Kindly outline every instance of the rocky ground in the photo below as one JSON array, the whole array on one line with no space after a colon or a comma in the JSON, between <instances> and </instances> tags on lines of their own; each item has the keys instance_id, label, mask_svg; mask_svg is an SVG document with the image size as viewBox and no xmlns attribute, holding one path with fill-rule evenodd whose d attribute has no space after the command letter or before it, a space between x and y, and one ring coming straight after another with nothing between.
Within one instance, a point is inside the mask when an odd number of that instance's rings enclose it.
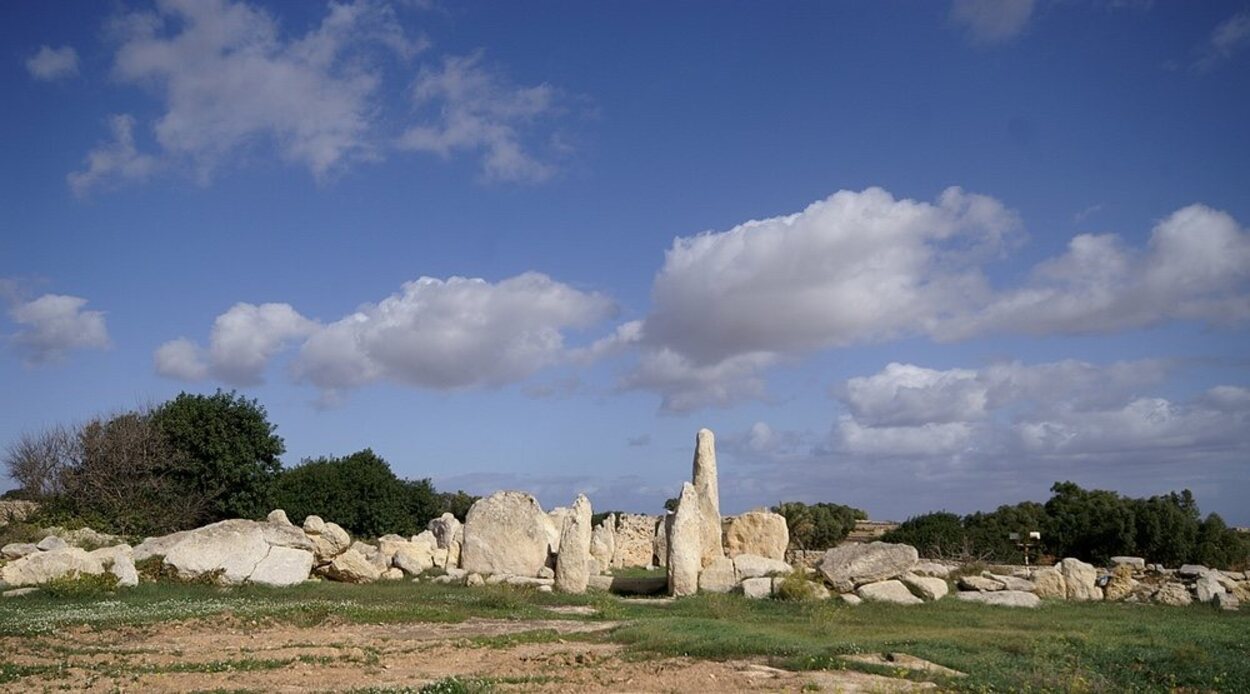
<instances>
[{"instance_id":1,"label":"rocky ground","mask_svg":"<svg viewBox=\"0 0 1250 694\"><path fill-rule=\"evenodd\" d=\"M42 637L5 637L0 642L15 677L0 686L1 691L63 690L78 691L240 691L291 692L414 689L451 677L489 681L493 691L591 692L762 691L905 692L931 690L936 686L854 671L793 672L769 667L760 660L709 661L667 657L641 658L599 638L616 623L557 620L468 620L460 624L323 625L307 628L247 621L227 616L207 620L105 630L73 629ZM924 668L928 664L899 658L900 666Z\"/></svg>"}]
</instances>

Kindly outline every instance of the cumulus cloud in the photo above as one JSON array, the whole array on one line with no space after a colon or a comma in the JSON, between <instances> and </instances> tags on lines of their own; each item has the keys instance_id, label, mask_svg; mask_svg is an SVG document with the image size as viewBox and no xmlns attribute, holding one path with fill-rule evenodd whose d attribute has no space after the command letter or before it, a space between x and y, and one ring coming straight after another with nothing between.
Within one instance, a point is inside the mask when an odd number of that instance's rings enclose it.
<instances>
[{"instance_id":1,"label":"cumulus cloud","mask_svg":"<svg viewBox=\"0 0 1250 694\"><path fill-rule=\"evenodd\" d=\"M1152 325L1169 320L1190 320L1216 324L1235 324L1250 318L1250 297L1245 290L1250 277L1250 234L1229 215L1197 203L1174 212L1155 226L1145 250L1129 248L1116 235L1079 235L1070 242L1067 253L1036 266L1029 281L1021 288L1003 292L979 310L943 323L933 333L940 339L960 339L987 333L1010 333L1039 335L1107 333Z\"/></svg>"},{"instance_id":2,"label":"cumulus cloud","mask_svg":"<svg viewBox=\"0 0 1250 694\"><path fill-rule=\"evenodd\" d=\"M123 181L140 181L151 175L159 166L158 159L152 155L140 153L135 145L134 134L134 118L126 113L110 117L109 123L113 136L113 141L99 144L89 152L84 161L86 169L68 174L67 180L73 192L80 197L99 185L119 183Z\"/></svg>"},{"instance_id":3,"label":"cumulus cloud","mask_svg":"<svg viewBox=\"0 0 1250 694\"><path fill-rule=\"evenodd\" d=\"M443 389L502 385L519 381L540 369L568 358L563 336L566 329L586 327L611 315L615 305L601 294L583 292L538 273L527 273L495 283L458 277L443 280L426 277L404 284L402 291L317 330L302 346L296 365L297 376L324 389L350 388L385 379L420 387Z\"/></svg>"},{"instance_id":4,"label":"cumulus cloud","mask_svg":"<svg viewBox=\"0 0 1250 694\"><path fill-rule=\"evenodd\" d=\"M67 46L55 49L43 44L40 50L26 60L25 65L32 78L43 81L53 81L77 76L79 72L78 56L76 51L73 47Z\"/></svg>"},{"instance_id":5,"label":"cumulus cloud","mask_svg":"<svg viewBox=\"0 0 1250 694\"><path fill-rule=\"evenodd\" d=\"M487 179L507 181L543 181L556 171L553 166L540 160L523 146L521 131L532 126L540 118L557 112L558 90L547 84L524 87L513 84L501 74L486 67L480 52L465 56L447 56L438 68L423 68L412 86L411 95L415 106L434 115L433 122L415 125L404 132L398 141L402 149L428 152L447 157L457 150L480 152L483 174Z\"/></svg>"},{"instance_id":6,"label":"cumulus cloud","mask_svg":"<svg viewBox=\"0 0 1250 694\"><path fill-rule=\"evenodd\" d=\"M984 44L1003 43L1020 34L1027 24L1033 12L1035 0L954 0L951 6L950 15L951 20L965 29L973 42Z\"/></svg>"},{"instance_id":7,"label":"cumulus cloud","mask_svg":"<svg viewBox=\"0 0 1250 694\"><path fill-rule=\"evenodd\" d=\"M286 303L270 303L259 305L238 303L217 318L212 328L209 347L206 351L184 337L171 341L159 347L154 355L157 374L184 380L201 380L210 376L231 385L254 385L262 382L262 374L271 359L292 341L312 334L318 327L315 322L302 316Z\"/></svg>"},{"instance_id":8,"label":"cumulus cloud","mask_svg":"<svg viewBox=\"0 0 1250 694\"><path fill-rule=\"evenodd\" d=\"M14 302L9 309L10 319L21 327L9 340L28 365L35 365L56 361L72 350L85 349L107 349L111 345L103 311L85 310L87 299L66 295L46 294L32 300Z\"/></svg>"},{"instance_id":9,"label":"cumulus cloud","mask_svg":"<svg viewBox=\"0 0 1250 694\"><path fill-rule=\"evenodd\" d=\"M1118 332L1182 319L1213 325L1239 325L1250 319L1250 234L1226 213L1198 204L1181 208L1156 224L1145 248L1134 248L1114 235L1077 235L1063 254L1039 263L1015 286L993 287L983 268L1012 250L1020 236L1017 216L995 199L950 188L931 203L897 198L876 187L859 192L841 191L795 214L744 223L728 230L675 239L654 281L651 313L596 344L589 354L607 354L631 345L639 351L637 365L621 385L661 392L665 410L686 410L764 395L761 368L822 349L925 336L941 341L958 341L991 334L1066 335Z\"/></svg>"},{"instance_id":10,"label":"cumulus cloud","mask_svg":"<svg viewBox=\"0 0 1250 694\"><path fill-rule=\"evenodd\" d=\"M581 291L538 273L527 273L495 283L456 276L445 280L425 277L404 284L402 290L375 304L365 304L348 316L324 325L303 316L288 304L237 304L215 320L207 349L183 338L164 343L153 356L158 374L189 380L212 378L237 386L258 383L271 360L289 346L299 345L292 369L296 378L322 389L321 405L341 402L344 391L381 380L440 390L511 384L545 367L574 359L564 342L566 331L586 327L612 315L616 306L602 294ZM579 380L556 381L549 392L533 392L533 396L553 396L578 387Z\"/></svg>"},{"instance_id":11,"label":"cumulus cloud","mask_svg":"<svg viewBox=\"0 0 1250 694\"><path fill-rule=\"evenodd\" d=\"M1250 11L1241 11L1217 25L1207 40L1199 49L1200 56L1193 64L1193 69L1203 72L1211 70L1230 59L1238 52L1250 44Z\"/></svg>"}]
</instances>

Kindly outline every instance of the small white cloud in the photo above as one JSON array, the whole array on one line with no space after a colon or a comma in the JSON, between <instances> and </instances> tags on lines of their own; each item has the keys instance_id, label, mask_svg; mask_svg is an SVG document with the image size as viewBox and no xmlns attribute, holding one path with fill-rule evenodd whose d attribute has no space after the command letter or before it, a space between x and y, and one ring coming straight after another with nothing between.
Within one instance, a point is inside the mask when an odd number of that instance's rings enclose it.
<instances>
[{"instance_id":1,"label":"small white cloud","mask_svg":"<svg viewBox=\"0 0 1250 694\"><path fill-rule=\"evenodd\" d=\"M312 334L318 328L316 323L302 316L286 303L268 303L259 306L239 302L217 318L211 332L209 349L205 351L189 340L181 338L165 343L155 353L156 370L160 375L185 380L201 380L210 376L231 385L255 385L262 381L263 372L272 358L292 341Z\"/></svg>"},{"instance_id":2,"label":"small white cloud","mask_svg":"<svg viewBox=\"0 0 1250 694\"><path fill-rule=\"evenodd\" d=\"M483 174L489 180L533 182L546 180L555 173L552 163L539 160L523 142L524 132L532 128L537 121L557 113L558 91L548 84L525 87L513 85L506 78L484 66L481 52L465 56L446 57L439 69L423 68L412 87L412 98L417 107L437 114L433 121L411 127L399 138L398 146L403 149L428 152L447 157L457 150L480 151Z\"/></svg>"},{"instance_id":3,"label":"small white cloud","mask_svg":"<svg viewBox=\"0 0 1250 694\"><path fill-rule=\"evenodd\" d=\"M158 168L158 160L154 156L139 153L134 142L134 118L128 114L113 115L110 120L110 128L113 134L113 141L99 144L89 152L85 159L86 169L68 174L67 180L73 192L80 197L85 195L94 187L125 181L141 181L151 175Z\"/></svg>"},{"instance_id":4,"label":"small white cloud","mask_svg":"<svg viewBox=\"0 0 1250 694\"><path fill-rule=\"evenodd\" d=\"M1202 72L1208 71L1231 59L1235 54L1250 44L1250 11L1241 11L1217 25L1204 45L1199 48L1200 57L1193 64L1193 69Z\"/></svg>"},{"instance_id":5,"label":"small white cloud","mask_svg":"<svg viewBox=\"0 0 1250 694\"><path fill-rule=\"evenodd\" d=\"M67 46L56 49L43 45L39 51L27 59L25 63L27 69L33 78L43 81L51 81L74 77L79 74L78 54L73 47Z\"/></svg>"},{"instance_id":6,"label":"small white cloud","mask_svg":"<svg viewBox=\"0 0 1250 694\"><path fill-rule=\"evenodd\" d=\"M1034 0L953 0L949 16L953 22L964 27L974 42L984 44L1003 43L1020 34L1024 29L1033 13Z\"/></svg>"},{"instance_id":7,"label":"small white cloud","mask_svg":"<svg viewBox=\"0 0 1250 694\"><path fill-rule=\"evenodd\" d=\"M670 348L645 350L633 371L624 378L621 385L624 390L649 390L662 395L661 409L668 412L687 412L707 407L728 407L742 400L763 398L766 390L761 371L777 360L773 354L759 353L736 355L711 364L700 365Z\"/></svg>"},{"instance_id":8,"label":"small white cloud","mask_svg":"<svg viewBox=\"0 0 1250 694\"><path fill-rule=\"evenodd\" d=\"M12 321L23 327L11 338L14 347L29 365L36 365L61 359L68 351L79 349L107 349L111 345L103 312L84 310L87 300L79 297L51 294L46 294L33 300L14 303L9 312Z\"/></svg>"}]
</instances>

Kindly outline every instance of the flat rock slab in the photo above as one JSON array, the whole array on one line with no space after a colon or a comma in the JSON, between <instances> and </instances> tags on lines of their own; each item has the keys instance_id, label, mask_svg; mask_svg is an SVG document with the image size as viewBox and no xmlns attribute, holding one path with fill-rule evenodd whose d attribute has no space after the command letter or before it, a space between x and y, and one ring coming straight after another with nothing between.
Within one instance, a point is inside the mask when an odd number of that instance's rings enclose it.
<instances>
[{"instance_id":1,"label":"flat rock slab","mask_svg":"<svg viewBox=\"0 0 1250 694\"><path fill-rule=\"evenodd\" d=\"M965 673L904 653L890 653L886 654L859 654L841 656L845 660L861 663L935 674L947 677L966 677Z\"/></svg>"},{"instance_id":2,"label":"flat rock slab","mask_svg":"<svg viewBox=\"0 0 1250 694\"><path fill-rule=\"evenodd\" d=\"M1041 605L1041 600L1036 594L1019 591L1003 590L1004 591L988 592L966 591L956 593L955 598L968 602L975 602L994 606L1035 608Z\"/></svg>"}]
</instances>

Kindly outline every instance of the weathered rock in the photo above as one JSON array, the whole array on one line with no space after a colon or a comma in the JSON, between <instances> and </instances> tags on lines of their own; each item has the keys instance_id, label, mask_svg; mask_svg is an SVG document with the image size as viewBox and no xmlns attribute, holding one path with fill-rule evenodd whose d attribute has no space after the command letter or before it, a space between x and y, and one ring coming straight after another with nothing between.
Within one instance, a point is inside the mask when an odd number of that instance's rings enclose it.
<instances>
[{"instance_id":1,"label":"weathered rock","mask_svg":"<svg viewBox=\"0 0 1250 694\"><path fill-rule=\"evenodd\" d=\"M460 565L470 572L486 574L512 574L520 576L534 576L547 563L549 543L549 519L532 495L514 491L501 491L475 502L468 512L464 529L464 543L461 549Z\"/></svg>"},{"instance_id":2,"label":"weathered rock","mask_svg":"<svg viewBox=\"0 0 1250 694\"><path fill-rule=\"evenodd\" d=\"M0 548L0 558L11 560L20 558L41 550L33 543L12 543Z\"/></svg>"},{"instance_id":3,"label":"weathered rock","mask_svg":"<svg viewBox=\"0 0 1250 694\"><path fill-rule=\"evenodd\" d=\"M913 573L903 574L899 580L915 595L926 601L937 601L949 593L949 586L944 579L928 576L920 576Z\"/></svg>"},{"instance_id":4,"label":"weathered rock","mask_svg":"<svg viewBox=\"0 0 1250 694\"><path fill-rule=\"evenodd\" d=\"M1210 574L1204 574L1199 577L1194 585L1194 591L1196 599L1201 603L1206 603L1213 602L1218 595L1222 595L1227 593L1226 589Z\"/></svg>"},{"instance_id":5,"label":"weathered rock","mask_svg":"<svg viewBox=\"0 0 1250 694\"><path fill-rule=\"evenodd\" d=\"M315 545L311 538L300 529L288 523L284 524L265 522L258 525L266 542L273 546L284 547L312 552L315 550Z\"/></svg>"},{"instance_id":6,"label":"weathered rock","mask_svg":"<svg viewBox=\"0 0 1250 694\"><path fill-rule=\"evenodd\" d=\"M7 590L4 590L0 595L5 598L15 598L22 597L34 594L38 592L38 588L34 587L26 587Z\"/></svg>"},{"instance_id":7,"label":"weathered rock","mask_svg":"<svg viewBox=\"0 0 1250 694\"><path fill-rule=\"evenodd\" d=\"M129 545L122 544L116 546L100 548L88 553L93 557L101 561L102 566L117 578L117 586L122 587L133 587L138 585L139 581L138 573L133 560L133 550Z\"/></svg>"},{"instance_id":8,"label":"weathered rock","mask_svg":"<svg viewBox=\"0 0 1250 694\"><path fill-rule=\"evenodd\" d=\"M546 527L548 539L548 547L549 557L559 553L560 549L560 543L565 520L571 511L571 509L566 507L557 507L547 512L547 520Z\"/></svg>"},{"instance_id":9,"label":"weathered rock","mask_svg":"<svg viewBox=\"0 0 1250 694\"><path fill-rule=\"evenodd\" d=\"M699 575L699 590L703 592L716 593L729 593L737 586L738 582L734 566L734 561L726 557L721 557L705 567Z\"/></svg>"},{"instance_id":10,"label":"weathered rock","mask_svg":"<svg viewBox=\"0 0 1250 694\"><path fill-rule=\"evenodd\" d=\"M271 546L268 553L256 566L247 579L250 583L279 587L296 585L308 579L313 566L314 556L311 551L281 546Z\"/></svg>"},{"instance_id":11,"label":"weathered rock","mask_svg":"<svg viewBox=\"0 0 1250 694\"><path fill-rule=\"evenodd\" d=\"M741 584L744 597L752 599L758 599L767 598L771 596L773 592L773 579L768 577L747 578Z\"/></svg>"},{"instance_id":12,"label":"weathered rock","mask_svg":"<svg viewBox=\"0 0 1250 694\"><path fill-rule=\"evenodd\" d=\"M351 548L335 557L328 566L324 567L324 573L333 580L350 583L370 583L379 579L382 571L355 548Z\"/></svg>"},{"instance_id":13,"label":"weathered rock","mask_svg":"<svg viewBox=\"0 0 1250 694\"><path fill-rule=\"evenodd\" d=\"M435 566L434 551L425 543L417 543L407 542L396 549L392 559L393 566L412 576L418 575Z\"/></svg>"},{"instance_id":14,"label":"weathered rock","mask_svg":"<svg viewBox=\"0 0 1250 694\"><path fill-rule=\"evenodd\" d=\"M44 529L45 536L55 536L61 539L69 546L74 546L86 549L118 544L124 541L121 537L97 531L89 527L82 527L71 530L57 526Z\"/></svg>"},{"instance_id":15,"label":"weathered rock","mask_svg":"<svg viewBox=\"0 0 1250 694\"><path fill-rule=\"evenodd\" d=\"M37 549L41 551L49 551L67 548L70 546L66 541L59 537L54 535L50 535L40 540L36 545Z\"/></svg>"},{"instance_id":16,"label":"weathered rock","mask_svg":"<svg viewBox=\"0 0 1250 694\"><path fill-rule=\"evenodd\" d=\"M610 567L615 553L616 541L615 534L616 518L615 514L610 514L597 526L593 528L592 533L590 553L601 567Z\"/></svg>"},{"instance_id":17,"label":"weathered rock","mask_svg":"<svg viewBox=\"0 0 1250 694\"><path fill-rule=\"evenodd\" d=\"M387 534L378 538L377 552L381 556L374 558L374 562L386 568L392 567L395 554L402 548L416 543L412 542L407 538L394 534ZM430 542L422 542L421 545L432 553L433 547L433 539L431 535Z\"/></svg>"},{"instance_id":18,"label":"weathered rock","mask_svg":"<svg viewBox=\"0 0 1250 694\"><path fill-rule=\"evenodd\" d=\"M1130 567L1132 569L1145 570L1145 559L1140 557L1120 556L1114 556L1110 558L1111 567L1117 567L1122 565Z\"/></svg>"},{"instance_id":19,"label":"weathered rock","mask_svg":"<svg viewBox=\"0 0 1250 694\"><path fill-rule=\"evenodd\" d=\"M1035 588L1034 583L1029 579L1008 575L992 574L986 577L1003 584L1005 590L1011 590L1027 592L1033 592Z\"/></svg>"},{"instance_id":20,"label":"weathered rock","mask_svg":"<svg viewBox=\"0 0 1250 694\"><path fill-rule=\"evenodd\" d=\"M589 499L584 495L579 495L565 519L560 541L561 550L557 557L554 587L562 593L580 594L586 592L589 576L588 562L591 558L592 508Z\"/></svg>"},{"instance_id":21,"label":"weathered rock","mask_svg":"<svg viewBox=\"0 0 1250 694\"><path fill-rule=\"evenodd\" d=\"M911 574L940 578L944 579L948 577L951 571L951 567L935 562L922 562L917 563L911 570Z\"/></svg>"},{"instance_id":22,"label":"weathered rock","mask_svg":"<svg viewBox=\"0 0 1250 694\"><path fill-rule=\"evenodd\" d=\"M555 570L546 566L540 569L536 577L538 578L551 579L555 579Z\"/></svg>"},{"instance_id":23,"label":"weathered rock","mask_svg":"<svg viewBox=\"0 0 1250 694\"><path fill-rule=\"evenodd\" d=\"M1209 572L1209 568L1203 565L1185 564L1180 567L1177 571L1178 575L1184 578L1196 578Z\"/></svg>"},{"instance_id":24,"label":"weathered rock","mask_svg":"<svg viewBox=\"0 0 1250 694\"><path fill-rule=\"evenodd\" d=\"M714 433L710 430L705 428L698 431L696 438L696 450L694 455L692 481L698 499L701 533L700 545L702 554L701 566L705 566L715 559L724 555L722 543L722 531L719 507L718 475L715 451Z\"/></svg>"},{"instance_id":25,"label":"weathered rock","mask_svg":"<svg viewBox=\"0 0 1250 694\"><path fill-rule=\"evenodd\" d=\"M483 577L479 574L475 573L470 573L465 578L465 585L471 587L481 586L485 584Z\"/></svg>"},{"instance_id":26,"label":"weathered rock","mask_svg":"<svg viewBox=\"0 0 1250 694\"><path fill-rule=\"evenodd\" d=\"M987 592L972 591L955 593L955 597L963 601L974 602L997 606L1012 607L1037 608L1041 603L1040 599L1036 594L1022 591L1004 590L1005 591Z\"/></svg>"},{"instance_id":27,"label":"weathered rock","mask_svg":"<svg viewBox=\"0 0 1250 694\"><path fill-rule=\"evenodd\" d=\"M325 521L317 515L310 515L305 518L302 526L304 531L309 534L321 534L325 532Z\"/></svg>"},{"instance_id":28,"label":"weathered rock","mask_svg":"<svg viewBox=\"0 0 1250 694\"><path fill-rule=\"evenodd\" d=\"M1067 592L1067 599L1073 601L1092 601L1103 600L1102 590L1096 584L1098 576L1097 569L1091 565L1074 558L1064 558L1060 564L1060 570L1063 575Z\"/></svg>"},{"instance_id":29,"label":"weathered rock","mask_svg":"<svg viewBox=\"0 0 1250 694\"><path fill-rule=\"evenodd\" d=\"M739 580L758 577L792 573L793 569L790 565L783 561L750 554L741 554L733 558L733 565Z\"/></svg>"},{"instance_id":30,"label":"weathered rock","mask_svg":"<svg viewBox=\"0 0 1250 694\"><path fill-rule=\"evenodd\" d=\"M275 509L268 514L266 518L267 522L283 525L292 525L285 511L281 509Z\"/></svg>"},{"instance_id":31,"label":"weathered rock","mask_svg":"<svg viewBox=\"0 0 1250 694\"><path fill-rule=\"evenodd\" d=\"M903 605L914 605L924 603L921 599L913 595L904 583L898 580L887 580L863 585L856 590L856 594L861 598L867 601L880 602Z\"/></svg>"},{"instance_id":32,"label":"weathered rock","mask_svg":"<svg viewBox=\"0 0 1250 694\"><path fill-rule=\"evenodd\" d=\"M405 576L404 572L400 569L396 567L392 567L380 573L380 580L386 580L390 581L403 579Z\"/></svg>"},{"instance_id":33,"label":"weathered rock","mask_svg":"<svg viewBox=\"0 0 1250 694\"><path fill-rule=\"evenodd\" d=\"M142 562L154 556L163 558L170 549L191 533L191 531L180 531L167 535L147 538L133 549L132 557L136 563Z\"/></svg>"},{"instance_id":34,"label":"weathered rock","mask_svg":"<svg viewBox=\"0 0 1250 694\"><path fill-rule=\"evenodd\" d=\"M460 522L453 514L446 512L439 517L429 521L426 528L435 536L437 548L447 549L456 538L456 535L462 525Z\"/></svg>"},{"instance_id":35,"label":"weathered rock","mask_svg":"<svg viewBox=\"0 0 1250 694\"><path fill-rule=\"evenodd\" d=\"M784 561L789 542L789 533L785 518L777 513L758 511L752 511L737 516L726 518L722 525L726 555L732 558L744 554L752 554L780 561Z\"/></svg>"},{"instance_id":36,"label":"weathered rock","mask_svg":"<svg viewBox=\"0 0 1250 694\"><path fill-rule=\"evenodd\" d=\"M668 519L668 540L667 577L669 594L675 596L694 595L698 589L698 576L702 567L704 529L700 509L700 500L694 486L684 482L677 508Z\"/></svg>"},{"instance_id":37,"label":"weathered rock","mask_svg":"<svg viewBox=\"0 0 1250 694\"><path fill-rule=\"evenodd\" d=\"M658 517L640 514L622 514L617 517L614 535L614 550L611 560L611 566L616 568L629 567L644 567L653 564L653 540Z\"/></svg>"},{"instance_id":38,"label":"weathered rock","mask_svg":"<svg viewBox=\"0 0 1250 694\"><path fill-rule=\"evenodd\" d=\"M1067 588L1063 573L1057 567L1043 567L1033 573L1034 593L1041 598L1062 600L1067 598Z\"/></svg>"},{"instance_id":39,"label":"weathered rock","mask_svg":"<svg viewBox=\"0 0 1250 694\"><path fill-rule=\"evenodd\" d=\"M857 595L853 593L839 594L839 597L843 602L853 606L862 604L865 601Z\"/></svg>"},{"instance_id":40,"label":"weathered rock","mask_svg":"<svg viewBox=\"0 0 1250 694\"><path fill-rule=\"evenodd\" d=\"M1212 602L1221 609L1226 610L1238 610L1240 605L1239 599L1228 592L1216 594Z\"/></svg>"},{"instance_id":41,"label":"weathered rock","mask_svg":"<svg viewBox=\"0 0 1250 694\"><path fill-rule=\"evenodd\" d=\"M879 542L866 544L848 544L833 548L827 551L819 566L820 571L835 590L841 592L849 592L859 585L892 579L910 571L918 563L918 554L915 548L908 545Z\"/></svg>"},{"instance_id":42,"label":"weathered rock","mask_svg":"<svg viewBox=\"0 0 1250 694\"><path fill-rule=\"evenodd\" d=\"M665 567L667 563L667 529L670 521L667 516L672 514L670 512L660 518L655 530L655 536L653 540L653 553L658 567Z\"/></svg>"},{"instance_id":43,"label":"weathered rock","mask_svg":"<svg viewBox=\"0 0 1250 694\"><path fill-rule=\"evenodd\" d=\"M240 519L232 519L216 523L191 531L167 551L163 561L164 565L176 571L179 577L188 580L207 575L214 576L217 582L228 585L236 585L245 582L271 548L259 523Z\"/></svg>"},{"instance_id":44,"label":"weathered rock","mask_svg":"<svg viewBox=\"0 0 1250 694\"><path fill-rule=\"evenodd\" d=\"M1123 562L1116 565L1104 588L1104 599L1108 601L1122 601L1133 595L1138 583L1133 577L1133 563Z\"/></svg>"},{"instance_id":45,"label":"weathered rock","mask_svg":"<svg viewBox=\"0 0 1250 694\"><path fill-rule=\"evenodd\" d=\"M1005 585L999 581L987 577L972 575L960 577L957 582L960 589L967 591L978 591L985 592L1000 591L1005 589Z\"/></svg>"},{"instance_id":46,"label":"weathered rock","mask_svg":"<svg viewBox=\"0 0 1250 694\"><path fill-rule=\"evenodd\" d=\"M1250 583L1244 582L1238 582L1229 593L1233 595L1242 603L1250 603Z\"/></svg>"},{"instance_id":47,"label":"weathered rock","mask_svg":"<svg viewBox=\"0 0 1250 694\"><path fill-rule=\"evenodd\" d=\"M1192 598L1189 591L1184 584L1175 582L1167 582L1162 585L1154 595L1154 601L1161 604L1175 606L1186 606L1192 604Z\"/></svg>"},{"instance_id":48,"label":"weathered rock","mask_svg":"<svg viewBox=\"0 0 1250 694\"><path fill-rule=\"evenodd\" d=\"M533 587L552 586L555 579L534 577L528 576L508 575L504 577L503 583L514 586Z\"/></svg>"},{"instance_id":49,"label":"weathered rock","mask_svg":"<svg viewBox=\"0 0 1250 694\"><path fill-rule=\"evenodd\" d=\"M71 577L75 575L98 575L104 573L105 569L101 561L84 550L74 547L67 547L27 555L0 567L0 581L12 588L41 585L50 581Z\"/></svg>"},{"instance_id":50,"label":"weathered rock","mask_svg":"<svg viewBox=\"0 0 1250 694\"><path fill-rule=\"evenodd\" d=\"M321 532L316 534L309 533L314 545L315 560L318 564L330 562L336 557L349 549L352 545L351 537L342 527L332 522L321 522ZM308 525L307 519L304 526ZM317 518L313 516L309 518Z\"/></svg>"}]
</instances>

